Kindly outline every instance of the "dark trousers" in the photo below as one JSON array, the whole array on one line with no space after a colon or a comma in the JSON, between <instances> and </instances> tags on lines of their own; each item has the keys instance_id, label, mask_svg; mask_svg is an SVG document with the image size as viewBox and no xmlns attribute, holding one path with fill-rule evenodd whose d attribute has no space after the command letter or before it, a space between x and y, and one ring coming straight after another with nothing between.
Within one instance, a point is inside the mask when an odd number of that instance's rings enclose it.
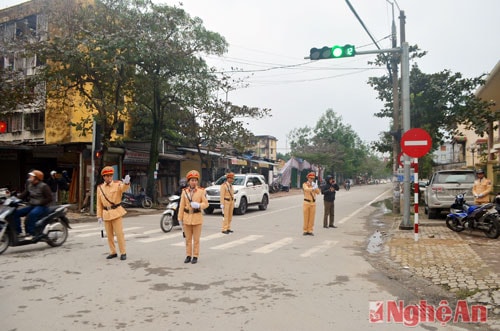
<instances>
[{"instance_id":1,"label":"dark trousers","mask_svg":"<svg viewBox=\"0 0 500 331\"><path fill-rule=\"evenodd\" d=\"M26 228L26 232L33 235L35 234L35 225L37 221L48 213L48 207L44 206L26 206L15 211L13 218L15 222L17 232L21 234L21 222L20 217L27 216L25 224Z\"/></svg>"},{"instance_id":2,"label":"dark trousers","mask_svg":"<svg viewBox=\"0 0 500 331\"><path fill-rule=\"evenodd\" d=\"M334 224L334 201L324 201L324 217L323 219L324 227L331 226L335 225Z\"/></svg>"}]
</instances>

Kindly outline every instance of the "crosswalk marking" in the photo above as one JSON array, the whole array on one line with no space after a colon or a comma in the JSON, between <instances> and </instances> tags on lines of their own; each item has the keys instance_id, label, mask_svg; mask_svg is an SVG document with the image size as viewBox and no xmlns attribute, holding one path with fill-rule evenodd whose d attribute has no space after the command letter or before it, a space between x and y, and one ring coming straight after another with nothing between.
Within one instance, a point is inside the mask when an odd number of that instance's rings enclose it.
<instances>
[{"instance_id":1,"label":"crosswalk marking","mask_svg":"<svg viewBox=\"0 0 500 331\"><path fill-rule=\"evenodd\" d=\"M256 240L262 237L261 235L250 235L243 238L235 240L232 241L224 244L212 247L210 248L212 249L221 250L245 244L252 241Z\"/></svg>"},{"instance_id":2,"label":"crosswalk marking","mask_svg":"<svg viewBox=\"0 0 500 331\"><path fill-rule=\"evenodd\" d=\"M299 256L304 257L308 257L314 254L314 253L326 251L329 247L334 245L339 242L338 241L334 241L326 240L320 245L315 246L311 248Z\"/></svg>"},{"instance_id":3,"label":"crosswalk marking","mask_svg":"<svg viewBox=\"0 0 500 331\"><path fill-rule=\"evenodd\" d=\"M90 237L96 235L96 233L99 233L100 236L100 230L102 229L96 228L92 228L94 229L90 229L87 231L92 231L92 233L81 234L74 236L76 237L83 238ZM124 232L139 229L143 228L141 227L131 227L127 228L124 228ZM80 230L75 230L78 231L83 232ZM72 232L74 232L73 230ZM126 236L127 238L127 235Z\"/></svg>"},{"instance_id":4,"label":"crosswalk marking","mask_svg":"<svg viewBox=\"0 0 500 331\"><path fill-rule=\"evenodd\" d=\"M289 237L287 237L273 243L264 246L254 250L251 252L265 254L270 253L275 250L287 245L293 242L293 238Z\"/></svg>"},{"instance_id":5,"label":"crosswalk marking","mask_svg":"<svg viewBox=\"0 0 500 331\"><path fill-rule=\"evenodd\" d=\"M182 239L181 231L176 231L165 233L160 229L155 229L130 233L130 231L142 229L142 226L124 228L125 236L125 238L130 239L134 238L136 242L147 244L160 241L175 240L180 239L179 241L169 244L172 246L184 246L186 241ZM199 239L204 242L225 238L224 243L210 247L210 249L217 250L223 250L234 247L243 245L257 240L264 237L264 235L248 235L239 239L233 235L222 234L221 231L204 236ZM268 254L276 251L292 243L298 239L294 237L284 237L252 250L251 253L262 254ZM313 243L313 246L305 247L300 256L303 257L309 257L326 251L339 242L330 240L325 240L321 242ZM100 229L92 225L83 225L70 229L76 238L100 237Z\"/></svg>"},{"instance_id":6,"label":"crosswalk marking","mask_svg":"<svg viewBox=\"0 0 500 331\"><path fill-rule=\"evenodd\" d=\"M176 237L178 237L181 235L178 233L169 233L169 234L158 237L148 238L138 240L138 242L145 243L149 243L158 241L165 240Z\"/></svg>"},{"instance_id":7,"label":"crosswalk marking","mask_svg":"<svg viewBox=\"0 0 500 331\"><path fill-rule=\"evenodd\" d=\"M219 238L227 235L220 233L214 233L214 234L206 236L200 238L200 241L204 241L203 242ZM171 245L173 246L183 246L185 245L185 241L181 241L183 242L179 242L177 243Z\"/></svg>"}]
</instances>

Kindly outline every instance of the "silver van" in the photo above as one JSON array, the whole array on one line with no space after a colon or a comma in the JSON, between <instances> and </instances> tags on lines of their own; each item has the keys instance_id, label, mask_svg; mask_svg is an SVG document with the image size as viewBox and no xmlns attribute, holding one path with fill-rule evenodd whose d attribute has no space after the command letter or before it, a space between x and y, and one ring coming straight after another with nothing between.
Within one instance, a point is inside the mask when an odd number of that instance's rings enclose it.
<instances>
[{"instance_id":1,"label":"silver van","mask_svg":"<svg viewBox=\"0 0 500 331\"><path fill-rule=\"evenodd\" d=\"M437 218L442 211L446 211L449 212L451 206L454 202L456 194L465 193L465 197L470 203L473 200L472 189L475 179L475 174L474 170L442 170L434 173L425 189L424 199L425 205L425 213L428 214L428 218L431 219Z\"/></svg>"}]
</instances>

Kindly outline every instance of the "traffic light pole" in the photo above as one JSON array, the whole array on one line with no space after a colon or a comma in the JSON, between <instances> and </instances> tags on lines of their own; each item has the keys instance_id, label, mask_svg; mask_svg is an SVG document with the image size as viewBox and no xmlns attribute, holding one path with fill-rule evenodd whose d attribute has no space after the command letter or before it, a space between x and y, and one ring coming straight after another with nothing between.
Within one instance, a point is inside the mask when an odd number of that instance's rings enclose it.
<instances>
[{"instance_id":1,"label":"traffic light pole","mask_svg":"<svg viewBox=\"0 0 500 331\"><path fill-rule=\"evenodd\" d=\"M382 49L363 51L355 51L355 55L375 54L386 53L401 53L401 103L403 123L403 133L410 129L410 99L409 60L409 46L406 41L401 43L401 47L399 48ZM405 153L403 161L404 169L403 194L403 220L400 225L400 229L413 229L410 223L410 178L411 174L410 159ZM310 59L310 57L304 57L304 59Z\"/></svg>"},{"instance_id":2,"label":"traffic light pole","mask_svg":"<svg viewBox=\"0 0 500 331\"><path fill-rule=\"evenodd\" d=\"M409 56L409 46L407 42L402 42L401 47L397 48L366 51L356 51L356 55L369 54L374 54L388 52L401 52L401 101L403 125L403 133L409 130L411 126L410 119L410 103ZM411 164L409 156L404 154L403 164L404 168L403 193L403 219L399 228L409 230L413 229L410 220L410 186L411 182L410 178L411 174Z\"/></svg>"}]
</instances>

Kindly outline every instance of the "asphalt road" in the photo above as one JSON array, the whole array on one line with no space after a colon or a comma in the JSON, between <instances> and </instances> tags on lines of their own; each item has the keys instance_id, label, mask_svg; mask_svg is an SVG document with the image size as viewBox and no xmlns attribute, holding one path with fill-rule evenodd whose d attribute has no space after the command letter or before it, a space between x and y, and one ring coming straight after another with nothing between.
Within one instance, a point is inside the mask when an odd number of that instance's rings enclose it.
<instances>
[{"instance_id":1,"label":"asphalt road","mask_svg":"<svg viewBox=\"0 0 500 331\"><path fill-rule=\"evenodd\" d=\"M369 323L370 302L385 302L399 298L416 299L398 284L391 284L390 280L363 258L372 232L370 215L378 209L371 204L390 193L391 185L372 185L339 192L336 203L336 229L322 229L322 201L318 202L315 236L302 236L302 195L290 195L272 199L268 209L260 212L255 206L244 215L234 217L232 229L236 232L227 236L221 233L222 214L205 215L199 262L195 265L183 263L185 251L180 227L167 234L160 231L160 213L125 218L128 260L105 260L108 250L106 240L101 238L96 222L75 224L68 240L61 248L51 248L45 244L9 248L0 258L2 266L0 272L2 301L0 309L3 330L164 330L402 330L403 326L395 322ZM462 330L456 325L433 323L419 323L413 330Z\"/></svg>"}]
</instances>

